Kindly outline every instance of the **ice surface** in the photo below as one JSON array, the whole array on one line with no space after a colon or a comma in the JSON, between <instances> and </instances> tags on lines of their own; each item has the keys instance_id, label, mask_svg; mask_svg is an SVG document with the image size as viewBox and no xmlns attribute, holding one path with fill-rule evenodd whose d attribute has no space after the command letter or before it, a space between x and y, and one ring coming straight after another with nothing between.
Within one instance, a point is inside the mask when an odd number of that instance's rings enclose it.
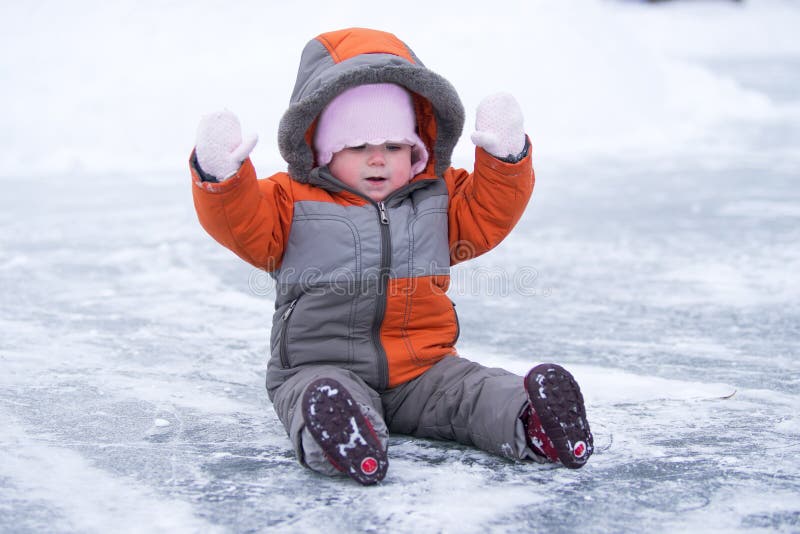
<instances>
[{"instance_id":1,"label":"ice surface","mask_svg":"<svg viewBox=\"0 0 800 534\"><path fill-rule=\"evenodd\" d=\"M495 12L485 4L410 3L404 15L351 2L279 7L258 2L89 3L2 3L0 96L7 105L0 121L0 532L142 532L343 531L486 532L744 531L800 529L800 283L800 39L800 6L780 0L645 3L586 0L579 2L516 1ZM433 68L456 84L471 114L482 95L509 90L520 100L534 144L537 184L533 201L514 233L492 253L454 269L450 295L459 305L462 355L524 375L536 362L554 361L571 370L582 387L595 439L596 454L582 470L515 464L464 446L391 436L388 476L374 488L320 476L300 468L263 389L273 293L265 279L207 237L195 220L185 165L199 115L224 105L240 114L245 128L262 135L253 158L262 175L281 168L273 135L291 89L300 49L310 35L351 24L395 30ZM455 163L469 166L472 150L464 135Z\"/></svg>"}]
</instances>

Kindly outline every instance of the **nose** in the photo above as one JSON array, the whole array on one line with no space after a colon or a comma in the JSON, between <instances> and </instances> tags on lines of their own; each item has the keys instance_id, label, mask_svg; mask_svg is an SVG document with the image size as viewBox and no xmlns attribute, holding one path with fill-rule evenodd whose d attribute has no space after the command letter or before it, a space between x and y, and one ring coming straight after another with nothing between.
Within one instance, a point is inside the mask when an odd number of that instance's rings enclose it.
<instances>
[{"instance_id":1,"label":"nose","mask_svg":"<svg viewBox=\"0 0 800 534\"><path fill-rule=\"evenodd\" d=\"M370 166L385 165L385 158L383 148L382 146L367 145L368 154L367 161Z\"/></svg>"}]
</instances>

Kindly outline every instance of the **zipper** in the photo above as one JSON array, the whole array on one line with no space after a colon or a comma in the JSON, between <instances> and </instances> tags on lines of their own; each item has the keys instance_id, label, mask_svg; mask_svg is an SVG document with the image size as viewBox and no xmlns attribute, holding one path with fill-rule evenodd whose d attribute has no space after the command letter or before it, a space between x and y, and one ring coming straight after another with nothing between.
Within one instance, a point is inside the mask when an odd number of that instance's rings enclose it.
<instances>
[{"instance_id":1,"label":"zipper","mask_svg":"<svg viewBox=\"0 0 800 534\"><path fill-rule=\"evenodd\" d=\"M288 341L287 337L288 331L289 319L300 297L296 297L290 304L282 316L281 332L281 336L279 348L279 355L282 368L286 369L290 368L290 365L288 357Z\"/></svg>"},{"instance_id":2,"label":"zipper","mask_svg":"<svg viewBox=\"0 0 800 534\"><path fill-rule=\"evenodd\" d=\"M386 208L385 201L377 202L381 242L380 286L378 288L377 301L372 336L373 343L379 356L379 387L385 390L388 386L388 359L385 350L380 341L380 329L385 314L391 263L391 238L388 214Z\"/></svg>"},{"instance_id":3,"label":"zipper","mask_svg":"<svg viewBox=\"0 0 800 534\"><path fill-rule=\"evenodd\" d=\"M386 209L386 207L383 201L379 202L378 203L378 207L380 220L382 225L388 225L389 223L388 215Z\"/></svg>"},{"instance_id":4,"label":"zipper","mask_svg":"<svg viewBox=\"0 0 800 534\"><path fill-rule=\"evenodd\" d=\"M456 334L452 344L454 347L460 336L460 323L458 315L456 308L456 305L454 301L450 300L452 305L455 319L456 323Z\"/></svg>"}]
</instances>

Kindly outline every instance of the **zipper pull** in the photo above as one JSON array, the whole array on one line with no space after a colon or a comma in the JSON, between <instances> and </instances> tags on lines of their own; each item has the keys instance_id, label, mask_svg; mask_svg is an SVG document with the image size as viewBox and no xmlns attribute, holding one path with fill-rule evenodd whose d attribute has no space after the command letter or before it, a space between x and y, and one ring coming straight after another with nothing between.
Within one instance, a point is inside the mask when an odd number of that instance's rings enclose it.
<instances>
[{"instance_id":1,"label":"zipper pull","mask_svg":"<svg viewBox=\"0 0 800 534\"><path fill-rule=\"evenodd\" d=\"M378 203L379 212L381 221L382 224L386 225L390 224L389 223L388 215L386 211L386 207L383 201L382 201Z\"/></svg>"},{"instance_id":2,"label":"zipper pull","mask_svg":"<svg viewBox=\"0 0 800 534\"><path fill-rule=\"evenodd\" d=\"M299 297L292 301L287 309L282 316L282 321L286 321L291 314L296 304L299 299Z\"/></svg>"}]
</instances>

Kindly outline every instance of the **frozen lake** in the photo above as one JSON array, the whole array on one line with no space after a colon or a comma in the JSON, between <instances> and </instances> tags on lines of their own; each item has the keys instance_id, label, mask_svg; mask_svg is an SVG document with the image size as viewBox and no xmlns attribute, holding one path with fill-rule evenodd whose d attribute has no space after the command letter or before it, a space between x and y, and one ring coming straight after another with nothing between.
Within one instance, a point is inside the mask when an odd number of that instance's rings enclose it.
<instances>
[{"instance_id":1,"label":"frozen lake","mask_svg":"<svg viewBox=\"0 0 800 534\"><path fill-rule=\"evenodd\" d=\"M556 361L574 372L583 389L598 451L581 471L508 462L466 447L393 435L390 445L390 472L382 484L366 489L344 479L327 479L300 468L265 393L264 374L273 298L267 276L248 267L207 237L196 221L186 171L144 174L121 165L117 172L57 171L3 176L0 205L0 532L235 532L274 531L560 532L800 530L800 125L800 55L732 53L696 61L697 67L769 102L776 113L723 119L692 143L657 151L607 151L577 158L534 156L538 184L526 215L510 238L486 257L454 269L451 292L461 319L460 351L465 357L522 373L539 361ZM255 162L263 175L271 167Z\"/></svg>"}]
</instances>

